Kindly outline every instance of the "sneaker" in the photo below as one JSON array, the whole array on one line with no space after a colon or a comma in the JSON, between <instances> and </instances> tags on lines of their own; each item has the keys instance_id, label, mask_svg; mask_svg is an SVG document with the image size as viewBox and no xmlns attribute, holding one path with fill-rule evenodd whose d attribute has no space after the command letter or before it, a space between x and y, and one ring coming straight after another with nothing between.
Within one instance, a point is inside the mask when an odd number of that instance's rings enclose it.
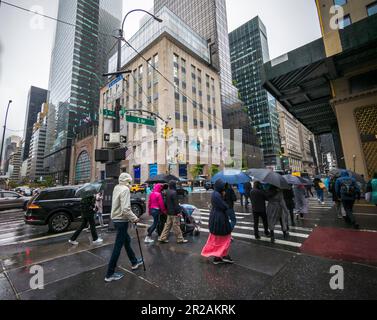
<instances>
[{"instance_id":1,"label":"sneaker","mask_svg":"<svg viewBox=\"0 0 377 320\"><path fill-rule=\"evenodd\" d=\"M159 239L157 240L161 243L169 243L169 240L165 240Z\"/></svg>"},{"instance_id":2,"label":"sneaker","mask_svg":"<svg viewBox=\"0 0 377 320\"><path fill-rule=\"evenodd\" d=\"M325 205L325 202L320 203L323 205Z\"/></svg>"},{"instance_id":3,"label":"sneaker","mask_svg":"<svg viewBox=\"0 0 377 320\"><path fill-rule=\"evenodd\" d=\"M136 264L132 266L132 270L137 270L142 264L143 266L143 261L142 259L138 259Z\"/></svg>"},{"instance_id":4,"label":"sneaker","mask_svg":"<svg viewBox=\"0 0 377 320\"><path fill-rule=\"evenodd\" d=\"M188 240L185 239L181 241L176 242L179 244L184 244L188 243Z\"/></svg>"},{"instance_id":5,"label":"sneaker","mask_svg":"<svg viewBox=\"0 0 377 320\"><path fill-rule=\"evenodd\" d=\"M95 241L93 241L94 246L95 245L99 245L103 243L103 239L101 238L99 238Z\"/></svg>"},{"instance_id":6,"label":"sneaker","mask_svg":"<svg viewBox=\"0 0 377 320\"><path fill-rule=\"evenodd\" d=\"M255 235L255 239L257 240L261 240L261 237L259 235Z\"/></svg>"},{"instance_id":7,"label":"sneaker","mask_svg":"<svg viewBox=\"0 0 377 320\"><path fill-rule=\"evenodd\" d=\"M221 258L216 258L218 257L214 258L213 263L214 264L216 265L223 264L225 263L223 259Z\"/></svg>"},{"instance_id":8,"label":"sneaker","mask_svg":"<svg viewBox=\"0 0 377 320\"><path fill-rule=\"evenodd\" d=\"M114 281L118 281L122 279L125 275L121 273L114 273L111 277L107 278L106 276L105 281L105 282L109 282L107 283Z\"/></svg>"},{"instance_id":9,"label":"sneaker","mask_svg":"<svg viewBox=\"0 0 377 320\"><path fill-rule=\"evenodd\" d=\"M72 245L76 246L79 245L79 242L70 240L68 242Z\"/></svg>"},{"instance_id":10,"label":"sneaker","mask_svg":"<svg viewBox=\"0 0 377 320\"><path fill-rule=\"evenodd\" d=\"M271 233L267 231L266 233L265 231L265 235L267 238L271 237Z\"/></svg>"},{"instance_id":11,"label":"sneaker","mask_svg":"<svg viewBox=\"0 0 377 320\"><path fill-rule=\"evenodd\" d=\"M153 244L154 242L154 240L147 236L144 241L146 244Z\"/></svg>"},{"instance_id":12,"label":"sneaker","mask_svg":"<svg viewBox=\"0 0 377 320\"><path fill-rule=\"evenodd\" d=\"M229 255L227 256L222 259L225 263L231 264L235 263L234 262Z\"/></svg>"}]
</instances>

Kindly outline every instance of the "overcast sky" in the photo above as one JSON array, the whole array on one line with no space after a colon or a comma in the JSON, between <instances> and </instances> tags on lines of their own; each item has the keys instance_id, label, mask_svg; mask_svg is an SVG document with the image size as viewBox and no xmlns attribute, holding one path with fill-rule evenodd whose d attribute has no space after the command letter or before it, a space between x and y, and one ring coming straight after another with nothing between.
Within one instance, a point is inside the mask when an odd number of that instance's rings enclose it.
<instances>
[{"instance_id":1,"label":"overcast sky","mask_svg":"<svg viewBox=\"0 0 377 320\"><path fill-rule=\"evenodd\" d=\"M2 4L0 9L0 125L2 130L7 105L9 98L13 100L9 115L7 136L14 134L22 136L28 91L31 85L48 89L49 70L53 40L56 23L46 19L38 19L32 14ZM257 15L262 19L267 28L270 53L270 57L274 58L320 37L320 29L314 0L227 0L229 31L233 30ZM56 17L58 0L8 0L6 1L29 9L35 6L42 8L45 14ZM137 8L149 10L153 5L153 0L124 0L124 12ZM128 38L137 31L142 14L136 13L127 20L125 31Z\"/></svg>"}]
</instances>

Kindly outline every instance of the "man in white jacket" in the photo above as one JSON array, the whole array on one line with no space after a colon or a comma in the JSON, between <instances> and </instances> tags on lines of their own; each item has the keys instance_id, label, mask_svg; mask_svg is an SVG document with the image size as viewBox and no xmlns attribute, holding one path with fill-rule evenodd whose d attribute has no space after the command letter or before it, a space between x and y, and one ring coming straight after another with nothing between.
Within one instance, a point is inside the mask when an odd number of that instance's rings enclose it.
<instances>
[{"instance_id":1,"label":"man in white jacket","mask_svg":"<svg viewBox=\"0 0 377 320\"><path fill-rule=\"evenodd\" d=\"M132 270L138 269L143 263L142 259L137 259L135 254L131 247L131 239L128 232L129 223L135 223L139 222L138 217L132 212L131 207L130 186L132 182L132 177L126 173L122 173L119 178L119 184L114 189L113 193L111 217L114 223L115 228L117 232L116 238L112 255L109 264L105 280L107 282L116 281L123 278L125 274L119 273L115 273L116 266L123 246L125 247L127 254L132 265Z\"/></svg>"}]
</instances>

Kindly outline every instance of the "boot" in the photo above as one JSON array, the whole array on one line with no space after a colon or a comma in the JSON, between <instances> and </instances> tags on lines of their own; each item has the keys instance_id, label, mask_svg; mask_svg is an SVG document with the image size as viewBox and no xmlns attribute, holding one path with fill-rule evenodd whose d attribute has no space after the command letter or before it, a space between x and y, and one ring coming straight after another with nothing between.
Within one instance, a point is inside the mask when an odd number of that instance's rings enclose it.
<instances>
[{"instance_id":1,"label":"boot","mask_svg":"<svg viewBox=\"0 0 377 320\"><path fill-rule=\"evenodd\" d=\"M289 236L289 232L287 231L283 231L283 236L285 240L287 240Z\"/></svg>"},{"instance_id":2,"label":"boot","mask_svg":"<svg viewBox=\"0 0 377 320\"><path fill-rule=\"evenodd\" d=\"M273 243L274 245L275 241L275 238L274 231L271 230L270 233L271 239L271 243Z\"/></svg>"}]
</instances>

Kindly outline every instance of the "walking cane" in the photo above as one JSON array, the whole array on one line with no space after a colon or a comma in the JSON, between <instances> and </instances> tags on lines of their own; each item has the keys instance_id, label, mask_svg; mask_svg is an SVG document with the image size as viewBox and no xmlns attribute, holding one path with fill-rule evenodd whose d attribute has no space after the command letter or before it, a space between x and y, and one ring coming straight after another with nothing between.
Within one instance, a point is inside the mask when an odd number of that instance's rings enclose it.
<instances>
[{"instance_id":1,"label":"walking cane","mask_svg":"<svg viewBox=\"0 0 377 320\"><path fill-rule=\"evenodd\" d=\"M142 250L141 245L139 234L137 225L135 222L135 227L138 240L139 247L141 256L143 263L144 273L146 270L145 263Z\"/></svg>"}]
</instances>

